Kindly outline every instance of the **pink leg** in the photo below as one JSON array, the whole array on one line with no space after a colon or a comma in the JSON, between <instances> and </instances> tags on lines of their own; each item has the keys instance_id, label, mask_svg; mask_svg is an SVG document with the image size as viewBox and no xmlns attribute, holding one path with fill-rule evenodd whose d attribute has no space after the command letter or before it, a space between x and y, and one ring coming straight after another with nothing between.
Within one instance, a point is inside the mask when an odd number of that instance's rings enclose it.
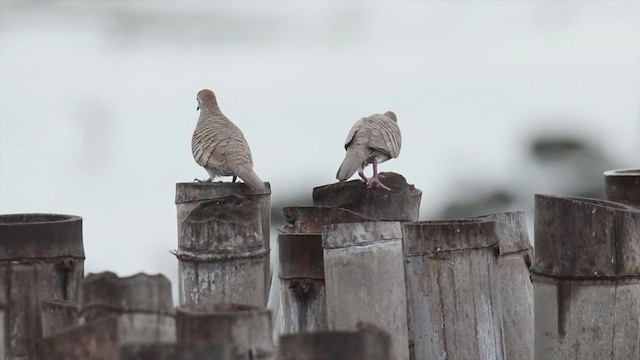
<instances>
[{"instance_id":1,"label":"pink leg","mask_svg":"<svg viewBox=\"0 0 640 360\"><path fill-rule=\"evenodd\" d=\"M365 168L361 167L358 172L359 175L362 179L363 183L367 183L369 179L364 175L364 169Z\"/></svg>"},{"instance_id":2,"label":"pink leg","mask_svg":"<svg viewBox=\"0 0 640 360\"><path fill-rule=\"evenodd\" d=\"M374 175L366 181L367 186L370 188L380 187L389 191L391 191L391 189L382 183L379 179L377 168L377 163L375 159L373 161L373 165Z\"/></svg>"}]
</instances>

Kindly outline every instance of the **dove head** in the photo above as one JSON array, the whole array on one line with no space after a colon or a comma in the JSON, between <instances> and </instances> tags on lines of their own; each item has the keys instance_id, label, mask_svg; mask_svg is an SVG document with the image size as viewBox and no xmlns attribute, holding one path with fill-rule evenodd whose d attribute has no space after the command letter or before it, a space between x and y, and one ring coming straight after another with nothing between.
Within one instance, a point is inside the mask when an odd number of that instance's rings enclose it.
<instances>
[{"instance_id":1,"label":"dove head","mask_svg":"<svg viewBox=\"0 0 640 360\"><path fill-rule=\"evenodd\" d=\"M383 114L395 122L397 122L397 117L395 113L391 111L388 111Z\"/></svg>"},{"instance_id":2,"label":"dove head","mask_svg":"<svg viewBox=\"0 0 640 360\"><path fill-rule=\"evenodd\" d=\"M201 108L206 106L217 105L217 103L215 95L212 91L207 89L202 89L204 90L199 91L197 95L198 106L197 109L198 110Z\"/></svg>"}]
</instances>

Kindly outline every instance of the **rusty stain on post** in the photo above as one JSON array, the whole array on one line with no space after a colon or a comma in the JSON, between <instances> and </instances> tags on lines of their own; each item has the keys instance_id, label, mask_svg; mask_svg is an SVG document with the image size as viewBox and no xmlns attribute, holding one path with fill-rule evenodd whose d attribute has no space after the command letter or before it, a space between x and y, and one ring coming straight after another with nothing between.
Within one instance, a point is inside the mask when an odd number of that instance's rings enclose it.
<instances>
[{"instance_id":1,"label":"rusty stain on post","mask_svg":"<svg viewBox=\"0 0 640 360\"><path fill-rule=\"evenodd\" d=\"M531 271L534 288L535 326L535 359L640 359L640 300L640 212L633 208L619 203L593 199L536 195L535 250L536 255Z\"/></svg>"},{"instance_id":2,"label":"rusty stain on post","mask_svg":"<svg viewBox=\"0 0 640 360\"><path fill-rule=\"evenodd\" d=\"M393 190L389 191L382 189L368 189L359 179L347 182L340 182L313 188L313 204L319 206L326 206L347 209L372 219L392 221L417 221L419 217L419 211L422 191L407 183L402 175L394 173L380 173L381 180Z\"/></svg>"},{"instance_id":3,"label":"rusty stain on post","mask_svg":"<svg viewBox=\"0 0 640 360\"><path fill-rule=\"evenodd\" d=\"M640 210L640 169L621 169L619 170L612 170L604 172L605 180L605 199L610 201L622 203L632 206Z\"/></svg>"},{"instance_id":4,"label":"rusty stain on post","mask_svg":"<svg viewBox=\"0 0 640 360\"><path fill-rule=\"evenodd\" d=\"M270 212L270 186L266 183L266 192L257 192L242 183L231 183L214 182L210 183L176 183L176 200L178 224L178 249L175 254L179 261L179 303L185 305L209 302L238 302L264 306L267 300L269 290Z\"/></svg>"},{"instance_id":5,"label":"rusty stain on post","mask_svg":"<svg viewBox=\"0 0 640 360\"><path fill-rule=\"evenodd\" d=\"M31 359L34 352L33 344L43 337L42 302L62 300L73 302L77 301L79 284L84 274L84 253L82 239L82 218L71 215L49 214L16 214L0 215L0 280L0 293L8 294L5 320L2 324L6 338L6 359ZM48 323L47 327L57 327L60 325Z\"/></svg>"},{"instance_id":6,"label":"rusty stain on post","mask_svg":"<svg viewBox=\"0 0 640 360\"><path fill-rule=\"evenodd\" d=\"M415 359L473 358L488 359L505 359L502 328L498 262L498 239L495 232L495 222L491 220L469 219L457 220L427 221L403 224L405 266L410 303L411 324L415 340Z\"/></svg>"}]
</instances>

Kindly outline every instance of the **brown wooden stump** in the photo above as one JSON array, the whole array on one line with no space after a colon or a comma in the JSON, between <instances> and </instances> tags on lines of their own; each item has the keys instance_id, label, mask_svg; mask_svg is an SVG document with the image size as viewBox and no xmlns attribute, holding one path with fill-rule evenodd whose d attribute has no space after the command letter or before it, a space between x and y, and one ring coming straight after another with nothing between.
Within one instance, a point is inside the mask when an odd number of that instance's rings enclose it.
<instances>
[{"instance_id":1,"label":"brown wooden stump","mask_svg":"<svg viewBox=\"0 0 640 360\"><path fill-rule=\"evenodd\" d=\"M483 216L478 218L495 222L495 230L498 240L499 255L498 262L501 302L502 326L504 335L505 353L506 359L518 359L525 360L534 358L534 336L533 287L530 279L529 268L532 261L532 246L529 241L524 211L500 213Z\"/></svg>"},{"instance_id":2,"label":"brown wooden stump","mask_svg":"<svg viewBox=\"0 0 640 360\"><path fill-rule=\"evenodd\" d=\"M536 195L535 222L535 259L531 271L534 288L535 328L535 359L640 359L640 259L640 212L622 204L592 199Z\"/></svg>"},{"instance_id":3,"label":"brown wooden stump","mask_svg":"<svg viewBox=\"0 0 640 360\"><path fill-rule=\"evenodd\" d=\"M186 305L209 302L220 303L242 303L265 306L268 298L270 279L269 257L270 211L270 185L265 183L267 191L263 193L256 192L243 183L201 182L176 184L176 199L178 223L178 248L176 255L179 261L179 304Z\"/></svg>"},{"instance_id":4,"label":"brown wooden stump","mask_svg":"<svg viewBox=\"0 0 640 360\"><path fill-rule=\"evenodd\" d=\"M275 355L275 348L273 344L271 333L271 314L269 310L255 306L235 304L197 304L186 306L182 306L177 309L177 335L179 343L203 341L210 341L224 344L235 348L234 355L239 359L272 359Z\"/></svg>"},{"instance_id":5,"label":"brown wooden stump","mask_svg":"<svg viewBox=\"0 0 640 360\"><path fill-rule=\"evenodd\" d=\"M335 207L351 210L369 218L380 220L403 221L417 221L419 217L419 211L422 192L406 182L404 176L394 173L380 173L380 180L393 190L389 191L380 188L372 189L367 188L360 180L336 183L313 188L313 205Z\"/></svg>"},{"instance_id":6,"label":"brown wooden stump","mask_svg":"<svg viewBox=\"0 0 640 360\"><path fill-rule=\"evenodd\" d=\"M110 272L91 274L82 281L80 324L71 327L51 337L45 338L37 344L37 355L39 360L46 359L56 360L61 359L73 360L88 359L118 359L119 346L131 342L168 342L175 341L175 321L171 296L171 285L168 279L161 275L151 276L142 274L121 278Z\"/></svg>"},{"instance_id":7,"label":"brown wooden stump","mask_svg":"<svg viewBox=\"0 0 640 360\"><path fill-rule=\"evenodd\" d=\"M229 346L217 343L199 342L197 343L187 343L183 344L167 343L132 343L121 346L119 354L119 360L234 360Z\"/></svg>"},{"instance_id":8,"label":"brown wooden stump","mask_svg":"<svg viewBox=\"0 0 640 360\"><path fill-rule=\"evenodd\" d=\"M409 347L407 330L407 305L402 250L402 230L399 222L367 222L329 225L325 227L323 234L324 266L326 285L327 322L330 330L355 330L358 323L362 321L376 325L391 334L392 342L391 359L402 360L409 359Z\"/></svg>"},{"instance_id":9,"label":"brown wooden stump","mask_svg":"<svg viewBox=\"0 0 640 360\"><path fill-rule=\"evenodd\" d=\"M367 324L360 324L357 331L342 331L309 333L285 335L281 337L277 360L388 360L392 358L391 351L391 338L387 332Z\"/></svg>"},{"instance_id":10,"label":"brown wooden stump","mask_svg":"<svg viewBox=\"0 0 640 360\"><path fill-rule=\"evenodd\" d=\"M409 223L403 223L405 264L410 303L411 323L415 344L415 359L505 359L502 332L497 244L494 222L485 220L444 220Z\"/></svg>"},{"instance_id":11,"label":"brown wooden stump","mask_svg":"<svg viewBox=\"0 0 640 360\"><path fill-rule=\"evenodd\" d=\"M7 359L33 359L34 343L43 337L41 305L43 301L65 300L73 302L77 301L79 284L84 274L84 253L82 239L82 219L77 216L50 214L13 214L0 216L0 280L0 293L7 294L6 320L2 322Z\"/></svg>"},{"instance_id":12,"label":"brown wooden stump","mask_svg":"<svg viewBox=\"0 0 640 360\"><path fill-rule=\"evenodd\" d=\"M640 169L626 169L622 170L613 170L604 172L605 180L605 199L611 201L625 204L640 209Z\"/></svg>"}]
</instances>

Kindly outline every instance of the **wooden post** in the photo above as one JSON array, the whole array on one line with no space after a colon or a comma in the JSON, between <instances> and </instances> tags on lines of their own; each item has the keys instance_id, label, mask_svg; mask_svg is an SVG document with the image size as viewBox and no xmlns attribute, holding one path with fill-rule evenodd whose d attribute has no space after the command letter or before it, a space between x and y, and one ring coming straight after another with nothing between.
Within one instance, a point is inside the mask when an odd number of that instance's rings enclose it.
<instances>
[{"instance_id":1,"label":"wooden post","mask_svg":"<svg viewBox=\"0 0 640 360\"><path fill-rule=\"evenodd\" d=\"M604 172L605 180L605 199L610 201L622 203L640 209L640 169L626 169L622 170L613 170Z\"/></svg>"},{"instance_id":2,"label":"wooden post","mask_svg":"<svg viewBox=\"0 0 640 360\"><path fill-rule=\"evenodd\" d=\"M202 342L196 343L186 343L182 344L170 343L133 343L125 344L120 347L119 360L233 360L230 347L223 344Z\"/></svg>"},{"instance_id":3,"label":"wooden post","mask_svg":"<svg viewBox=\"0 0 640 360\"><path fill-rule=\"evenodd\" d=\"M10 360L17 359L33 359L34 343L43 337L42 324L41 302L55 300L77 301L79 284L84 272L83 264L84 254L82 239L82 219L77 216L50 214L13 214L0 216L0 280L0 292L7 295L6 319L0 326L4 327L4 341L6 345L6 358Z\"/></svg>"},{"instance_id":4,"label":"wooden post","mask_svg":"<svg viewBox=\"0 0 640 360\"><path fill-rule=\"evenodd\" d=\"M62 300L54 300L52 301L43 301L41 313L42 317L42 330L43 338L52 336L73 325L77 322L79 310L79 306L74 303Z\"/></svg>"},{"instance_id":5,"label":"wooden post","mask_svg":"<svg viewBox=\"0 0 640 360\"><path fill-rule=\"evenodd\" d=\"M0 291L0 359L6 359L6 345L5 324L5 313L7 306L7 301L5 292Z\"/></svg>"},{"instance_id":6,"label":"wooden post","mask_svg":"<svg viewBox=\"0 0 640 360\"><path fill-rule=\"evenodd\" d=\"M485 220L446 220L409 223L403 223L405 263L411 314L411 322L414 338L416 359L505 359L502 333L497 244L494 222Z\"/></svg>"},{"instance_id":7,"label":"wooden post","mask_svg":"<svg viewBox=\"0 0 640 360\"><path fill-rule=\"evenodd\" d=\"M640 259L640 212L622 204L592 199L535 195L535 258L531 271L534 290L535 324L535 358L540 360L569 359L640 359Z\"/></svg>"},{"instance_id":8,"label":"wooden post","mask_svg":"<svg viewBox=\"0 0 640 360\"><path fill-rule=\"evenodd\" d=\"M255 360L260 359L272 359L275 355L275 348L273 344L271 333L271 311L256 306L233 304L196 304L187 306L182 306L177 309L177 335L179 343L203 341L210 341L224 344L235 347L234 353L235 359Z\"/></svg>"},{"instance_id":9,"label":"wooden post","mask_svg":"<svg viewBox=\"0 0 640 360\"><path fill-rule=\"evenodd\" d=\"M354 212L344 209L316 206L296 206L283 208L283 214L285 219L289 224L284 227L278 236L280 295L281 306L276 309L276 325L274 332L278 334L282 333L315 332L327 330L326 316L326 302L322 238L322 228L329 224L374 221Z\"/></svg>"},{"instance_id":10,"label":"wooden post","mask_svg":"<svg viewBox=\"0 0 640 360\"><path fill-rule=\"evenodd\" d=\"M404 221L417 221L419 217L419 211L422 192L413 186L408 184L403 176L395 173L380 173L381 179L392 191L381 189L368 189L359 179L347 182L340 182L319 187L313 188L313 205L334 207L348 209L367 217L379 220Z\"/></svg>"},{"instance_id":11,"label":"wooden post","mask_svg":"<svg viewBox=\"0 0 640 360\"><path fill-rule=\"evenodd\" d=\"M529 267L532 262L532 247L528 237L525 214L521 211L487 215L478 218L495 221L495 231L498 239L499 253L498 261L501 303L502 325L504 335L505 359L534 359L534 335L533 288L530 278Z\"/></svg>"},{"instance_id":12,"label":"wooden post","mask_svg":"<svg viewBox=\"0 0 640 360\"><path fill-rule=\"evenodd\" d=\"M358 324L359 331L340 331L292 334L281 336L278 360L334 360L338 359L351 360L388 360L392 358L391 351L391 338L387 332L367 324Z\"/></svg>"},{"instance_id":13,"label":"wooden post","mask_svg":"<svg viewBox=\"0 0 640 360\"><path fill-rule=\"evenodd\" d=\"M409 359L409 351L407 319L407 303L402 251L402 229L399 222L369 222L340 224L326 226L323 233L324 265L326 284L327 321L330 330L355 330L357 323L361 321L373 324L389 332L392 338L392 350L390 359L401 360Z\"/></svg>"},{"instance_id":14,"label":"wooden post","mask_svg":"<svg viewBox=\"0 0 640 360\"><path fill-rule=\"evenodd\" d=\"M80 324L71 327L53 336L44 339L37 344L37 356L38 360L57 359L117 359L120 345L130 342L171 342L176 340L175 321L171 296L171 285L168 279L161 275L150 276L142 274L121 278L110 272L91 274L83 280L80 298L81 308Z\"/></svg>"},{"instance_id":15,"label":"wooden post","mask_svg":"<svg viewBox=\"0 0 640 360\"><path fill-rule=\"evenodd\" d=\"M269 258L270 208L270 188L268 182L266 192L260 193L254 191L243 183L196 182L194 183L177 183L176 188L176 199L178 223L178 248L176 255L179 261L179 305L186 305L209 302L245 303L264 307L268 298L270 278Z\"/></svg>"}]
</instances>

